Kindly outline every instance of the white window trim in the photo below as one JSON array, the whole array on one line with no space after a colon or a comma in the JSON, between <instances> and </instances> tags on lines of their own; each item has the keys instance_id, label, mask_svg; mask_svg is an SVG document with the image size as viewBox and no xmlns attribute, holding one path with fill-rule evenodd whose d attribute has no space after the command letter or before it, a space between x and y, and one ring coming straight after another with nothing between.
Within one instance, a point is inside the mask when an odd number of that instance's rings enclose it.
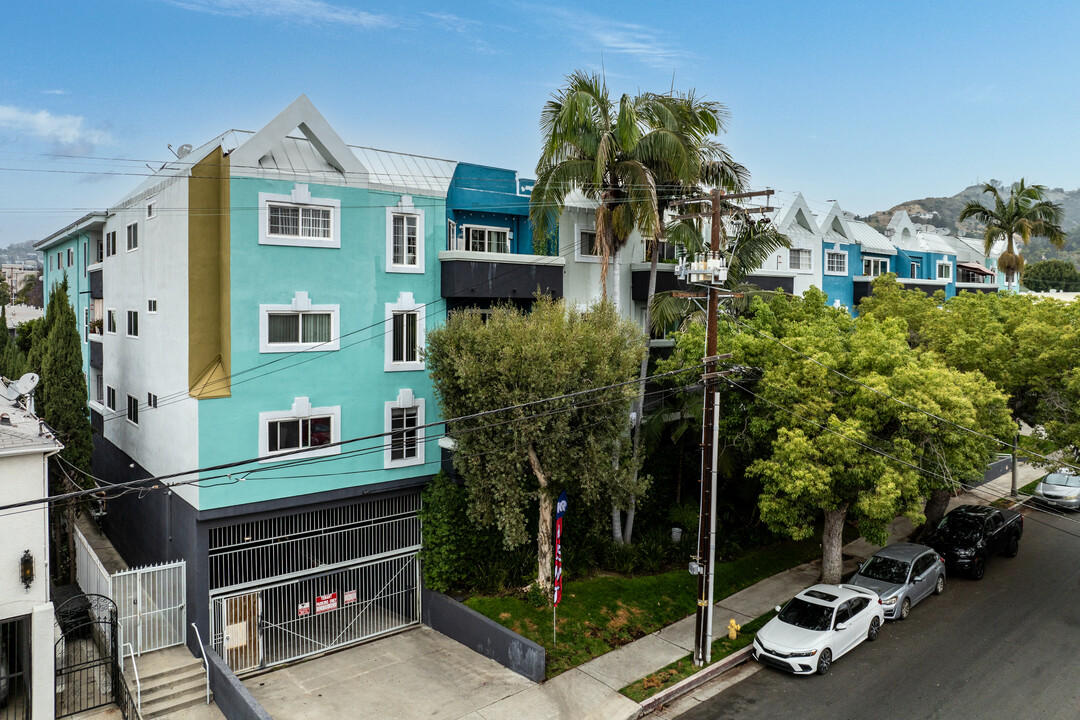
<instances>
[{"instance_id":1,"label":"white window trim","mask_svg":"<svg viewBox=\"0 0 1080 720\"><path fill-rule=\"evenodd\" d=\"M139 403L138 398L130 395L126 395L127 399L127 403L125 407L125 418L128 423L136 427L140 426L138 420L131 420L131 401L134 400L135 404L136 418L138 418L139 412Z\"/></svg>"},{"instance_id":2,"label":"white window trim","mask_svg":"<svg viewBox=\"0 0 1080 720\"><path fill-rule=\"evenodd\" d=\"M400 389L396 400L384 403L384 430L387 434L384 452L384 468L388 469L421 465L425 464L425 400L416 398L411 389ZM417 410L417 431L417 457L399 460L392 460L392 413L393 409L409 408L414 406Z\"/></svg>"},{"instance_id":3,"label":"white window trim","mask_svg":"<svg viewBox=\"0 0 1080 720\"><path fill-rule=\"evenodd\" d=\"M340 248L340 200L329 198L317 198L312 196L307 184L297 183L289 195L266 193L259 192L259 244L264 245L321 248ZM331 210L331 237L326 239L271 235L268 231L268 206L273 203L327 209Z\"/></svg>"},{"instance_id":4,"label":"white window trim","mask_svg":"<svg viewBox=\"0 0 1080 720\"><path fill-rule=\"evenodd\" d=\"M849 259L847 251L826 249L824 252L825 257L824 258L825 262L823 271L825 275L834 276L847 276L849 267L848 263ZM829 255L842 255L843 257L844 271L832 271L828 269L828 263Z\"/></svg>"},{"instance_id":5,"label":"white window trim","mask_svg":"<svg viewBox=\"0 0 1080 720\"><path fill-rule=\"evenodd\" d=\"M397 303L385 303L384 362L384 371L388 372L424 370L423 351L425 344L425 315L422 304L415 302L412 292L403 292L399 294ZM417 336L418 360L414 362L393 362L393 328L392 321L394 313L415 312L417 316Z\"/></svg>"},{"instance_id":6,"label":"white window trim","mask_svg":"<svg viewBox=\"0 0 1080 720\"><path fill-rule=\"evenodd\" d=\"M125 246L126 252L134 252L138 250L140 245L141 239L138 230L138 221L125 225ZM130 231L133 226L135 229L135 247L129 247L129 239Z\"/></svg>"},{"instance_id":7,"label":"white window trim","mask_svg":"<svg viewBox=\"0 0 1080 720\"><path fill-rule=\"evenodd\" d=\"M575 223L574 228L574 237L573 237L575 261L580 262L600 263L602 259L601 255L591 255L582 253L581 248L581 232L590 232L595 233L595 225L591 223Z\"/></svg>"},{"instance_id":8,"label":"white window trim","mask_svg":"<svg viewBox=\"0 0 1080 720\"><path fill-rule=\"evenodd\" d=\"M157 204L156 199L147 203L147 208L146 219L152 219L157 217L157 211L156 206Z\"/></svg>"},{"instance_id":9,"label":"white window trim","mask_svg":"<svg viewBox=\"0 0 1080 720\"><path fill-rule=\"evenodd\" d=\"M116 388L106 384L105 389L105 395L104 399L106 408L112 412L116 412ZM112 392L112 404L110 404L110 389Z\"/></svg>"},{"instance_id":10,"label":"white window trim","mask_svg":"<svg viewBox=\"0 0 1080 720\"><path fill-rule=\"evenodd\" d=\"M954 278L953 275L953 265L950 261L944 260L940 260L936 262L936 270L935 279L940 280L945 280L948 282L952 282ZM942 266L946 266L948 269L948 274L945 278L941 274L941 270Z\"/></svg>"},{"instance_id":11,"label":"white window trim","mask_svg":"<svg viewBox=\"0 0 1080 720\"><path fill-rule=\"evenodd\" d=\"M412 195L402 195L397 205L386 207L386 244L385 271L391 273L404 273L423 274L425 270L425 247L426 243L425 220L425 210L414 206ZM393 263L393 215L411 215L417 217L417 256L415 265L401 265Z\"/></svg>"},{"instance_id":12,"label":"white window trim","mask_svg":"<svg viewBox=\"0 0 1080 720\"><path fill-rule=\"evenodd\" d=\"M295 397L292 406L289 410L265 412L259 413L259 445L258 454L261 459L259 463L267 463L285 461L301 458L309 458L336 455L341 453L341 428L341 406L312 407L308 397ZM332 446L300 451L292 449L269 452L268 426L271 421L328 416L332 417L331 438ZM269 457L289 453L283 458Z\"/></svg>"},{"instance_id":13,"label":"white window trim","mask_svg":"<svg viewBox=\"0 0 1080 720\"><path fill-rule=\"evenodd\" d=\"M147 303L147 314L157 314L157 298L148 298ZM154 308L156 309L151 310L149 305L150 301L154 303Z\"/></svg>"},{"instance_id":14,"label":"white window trim","mask_svg":"<svg viewBox=\"0 0 1080 720\"><path fill-rule=\"evenodd\" d=\"M463 243L462 250L473 252L483 252L493 255L502 255L511 254L510 246L513 239L513 232L508 228L496 226L490 226L475 224L467 224L462 225L463 231ZM501 232L506 234L506 243L507 249L506 253L497 251L494 252L486 250L482 251L474 251L469 247L470 243L469 232L472 229L481 230L485 231L485 248L487 245L487 238L486 233L490 231Z\"/></svg>"},{"instance_id":15,"label":"white window trim","mask_svg":"<svg viewBox=\"0 0 1080 720\"><path fill-rule=\"evenodd\" d=\"M892 271L889 268L889 261L885 258L881 258L870 256L864 256L863 259L864 265L862 277L868 277L872 278L887 274ZM872 267L875 264L884 265L884 271L876 275L872 274L867 274L865 271L865 262L870 262Z\"/></svg>"},{"instance_id":16,"label":"white window trim","mask_svg":"<svg viewBox=\"0 0 1080 720\"><path fill-rule=\"evenodd\" d=\"M137 339L141 336L138 334L132 335L130 332L130 313L135 313L136 317L136 325L138 325L138 310L127 309L125 317L125 336L129 338ZM140 328L136 327L137 332Z\"/></svg>"},{"instance_id":17,"label":"white window trim","mask_svg":"<svg viewBox=\"0 0 1080 720\"><path fill-rule=\"evenodd\" d=\"M340 346L340 305L315 305L311 303L307 292L297 290L290 304L286 305L259 304L259 339L260 353L322 352L339 350ZM315 343L279 343L269 344L268 339L268 316L275 313L331 313L331 338L329 342Z\"/></svg>"},{"instance_id":18,"label":"white window trim","mask_svg":"<svg viewBox=\"0 0 1080 720\"><path fill-rule=\"evenodd\" d=\"M811 248L793 247L788 249L788 266L790 271L803 274L813 274L813 251ZM808 258L807 267L802 267L796 268L791 265L791 252L808 253Z\"/></svg>"},{"instance_id":19,"label":"white window trim","mask_svg":"<svg viewBox=\"0 0 1080 720\"><path fill-rule=\"evenodd\" d=\"M447 233L447 250L458 250L457 243L457 223L453 220L448 220Z\"/></svg>"},{"instance_id":20,"label":"white window trim","mask_svg":"<svg viewBox=\"0 0 1080 720\"><path fill-rule=\"evenodd\" d=\"M106 308L104 317L103 318L103 330L105 334L116 335L118 331L116 330L109 330L109 314L113 314L114 325L115 327L116 313L116 308Z\"/></svg>"}]
</instances>

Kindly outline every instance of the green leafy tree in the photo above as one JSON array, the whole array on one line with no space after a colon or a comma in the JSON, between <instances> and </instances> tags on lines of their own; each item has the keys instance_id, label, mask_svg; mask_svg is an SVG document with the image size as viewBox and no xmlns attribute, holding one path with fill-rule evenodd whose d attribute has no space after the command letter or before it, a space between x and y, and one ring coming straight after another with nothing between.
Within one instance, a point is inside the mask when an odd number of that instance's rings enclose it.
<instances>
[{"instance_id":1,"label":"green leafy tree","mask_svg":"<svg viewBox=\"0 0 1080 720\"><path fill-rule=\"evenodd\" d=\"M546 590L551 587L553 501L563 489L573 489L587 504L619 502L643 489L632 484L633 468L629 458L613 471L611 460L626 426L633 395L633 386L608 387L634 378L644 347L643 333L631 323L620 319L613 305L604 301L582 313L570 309L563 302L540 296L529 313L500 305L486 318L468 311L452 314L444 325L427 336L426 359L444 418L459 418L502 408L512 408L503 413L448 423L449 433L456 443L454 463L468 490L470 518L484 526L497 525L507 549L522 545L528 538L526 519L531 502L538 504L537 553L538 563L537 584ZM591 388L608 388L589 395L524 405Z\"/></svg>"},{"instance_id":2,"label":"green leafy tree","mask_svg":"<svg viewBox=\"0 0 1080 720\"><path fill-rule=\"evenodd\" d=\"M1023 254L1018 253L1013 241L1018 238L1025 248L1033 237L1045 237L1054 247L1063 248L1068 237L1062 229L1063 211L1060 205L1045 199L1046 187L1041 185L1027 186L1022 179L1012 184L1008 199L1004 198L996 185L989 183L984 185L983 192L990 195L993 202L992 207L976 201L969 201L960 213L959 222L972 219L984 226L984 250L988 257L995 242L1005 240L1006 248L999 256L997 262L998 268L1007 273L1007 281L1011 289L1014 279L1024 268Z\"/></svg>"},{"instance_id":3,"label":"green leafy tree","mask_svg":"<svg viewBox=\"0 0 1080 720\"><path fill-rule=\"evenodd\" d=\"M81 343L76 317L63 286L58 284L50 296L49 312L52 316L52 325L47 337L38 394L40 398L39 413L55 431L65 447L60 455L72 465L84 470L89 468L92 449L90 424L87 403L87 385L82 366Z\"/></svg>"},{"instance_id":4,"label":"green leafy tree","mask_svg":"<svg viewBox=\"0 0 1080 720\"><path fill-rule=\"evenodd\" d=\"M33 307L42 307L43 303L43 282L40 274L30 275L25 277L15 297L15 302L21 304Z\"/></svg>"},{"instance_id":5,"label":"green leafy tree","mask_svg":"<svg viewBox=\"0 0 1080 720\"><path fill-rule=\"evenodd\" d=\"M12 299L12 290L4 276L0 274L0 306L5 306L11 303Z\"/></svg>"},{"instance_id":6,"label":"green leafy tree","mask_svg":"<svg viewBox=\"0 0 1080 720\"><path fill-rule=\"evenodd\" d=\"M1021 279L1022 284L1029 290L1037 292L1044 292L1053 289L1060 291L1071 292L1080 291L1080 274L1072 263L1061 260L1047 260L1026 265L1023 269Z\"/></svg>"}]
</instances>

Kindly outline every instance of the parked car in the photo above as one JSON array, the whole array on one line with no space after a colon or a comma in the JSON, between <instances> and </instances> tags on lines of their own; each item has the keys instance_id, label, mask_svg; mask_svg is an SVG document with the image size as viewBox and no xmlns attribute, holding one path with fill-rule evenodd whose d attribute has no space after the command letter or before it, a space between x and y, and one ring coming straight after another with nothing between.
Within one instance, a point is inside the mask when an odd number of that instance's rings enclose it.
<instances>
[{"instance_id":1,"label":"parked car","mask_svg":"<svg viewBox=\"0 0 1080 720\"><path fill-rule=\"evenodd\" d=\"M797 674L826 674L832 663L865 640L876 640L884 617L883 609L877 594L865 588L849 585L817 584L799 593L782 608L777 606L778 615L769 621L755 636L752 652L753 657L762 663Z\"/></svg>"},{"instance_id":2,"label":"parked car","mask_svg":"<svg viewBox=\"0 0 1080 720\"><path fill-rule=\"evenodd\" d=\"M1080 476L1065 472L1055 472L1047 475L1037 486L1034 492L1034 499L1041 503L1054 507L1080 511Z\"/></svg>"},{"instance_id":3,"label":"parked car","mask_svg":"<svg viewBox=\"0 0 1080 720\"><path fill-rule=\"evenodd\" d=\"M1023 516L1015 511L984 506L966 505L955 508L944 516L938 525L926 538L926 543L945 558L947 566L968 572L973 579L979 580L984 576L986 562L992 556L1000 553L1010 557L1016 557L1023 530Z\"/></svg>"},{"instance_id":4,"label":"parked car","mask_svg":"<svg viewBox=\"0 0 1080 720\"><path fill-rule=\"evenodd\" d=\"M867 588L877 593L881 599L885 619L907 619L912 607L931 594L939 595L945 590L946 576L945 561L934 549L923 545L908 543L895 543L880 550L861 565L855 575L849 580L849 584Z\"/></svg>"}]
</instances>

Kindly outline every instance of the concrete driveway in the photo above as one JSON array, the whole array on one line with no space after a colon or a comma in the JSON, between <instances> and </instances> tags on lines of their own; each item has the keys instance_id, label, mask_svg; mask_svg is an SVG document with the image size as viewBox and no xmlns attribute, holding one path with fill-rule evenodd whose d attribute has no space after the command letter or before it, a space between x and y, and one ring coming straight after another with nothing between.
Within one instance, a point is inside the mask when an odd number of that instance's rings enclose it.
<instances>
[{"instance_id":1,"label":"concrete driveway","mask_svg":"<svg viewBox=\"0 0 1080 720\"><path fill-rule=\"evenodd\" d=\"M532 682L429 628L419 627L395 635L244 679L244 684L275 720L323 720L353 717L388 718L429 718L433 720L455 720L469 716L481 708L536 686Z\"/></svg>"}]
</instances>

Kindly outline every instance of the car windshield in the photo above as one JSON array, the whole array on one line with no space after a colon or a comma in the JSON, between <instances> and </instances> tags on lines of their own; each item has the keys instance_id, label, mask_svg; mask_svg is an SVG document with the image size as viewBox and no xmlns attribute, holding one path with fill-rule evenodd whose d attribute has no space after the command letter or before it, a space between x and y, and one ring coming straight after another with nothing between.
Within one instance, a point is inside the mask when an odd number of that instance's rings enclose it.
<instances>
[{"instance_id":1,"label":"car windshield","mask_svg":"<svg viewBox=\"0 0 1080 720\"><path fill-rule=\"evenodd\" d=\"M857 573L862 577L894 584L902 584L906 582L910 566L908 562L875 555L871 557L862 569Z\"/></svg>"},{"instance_id":2,"label":"car windshield","mask_svg":"<svg viewBox=\"0 0 1080 720\"><path fill-rule=\"evenodd\" d=\"M796 597L785 606L778 616L781 621L802 628L815 631L825 631L830 629L833 612L833 608L808 602L800 598Z\"/></svg>"},{"instance_id":3,"label":"car windshield","mask_svg":"<svg viewBox=\"0 0 1080 720\"><path fill-rule=\"evenodd\" d=\"M945 516L939 524L938 529L941 536L946 539L956 540L977 539L981 531L982 523L980 519L964 515L950 515Z\"/></svg>"},{"instance_id":4,"label":"car windshield","mask_svg":"<svg viewBox=\"0 0 1080 720\"><path fill-rule=\"evenodd\" d=\"M1070 487L1080 487L1080 476L1076 475L1060 473L1051 473L1043 481L1044 484Z\"/></svg>"}]
</instances>

